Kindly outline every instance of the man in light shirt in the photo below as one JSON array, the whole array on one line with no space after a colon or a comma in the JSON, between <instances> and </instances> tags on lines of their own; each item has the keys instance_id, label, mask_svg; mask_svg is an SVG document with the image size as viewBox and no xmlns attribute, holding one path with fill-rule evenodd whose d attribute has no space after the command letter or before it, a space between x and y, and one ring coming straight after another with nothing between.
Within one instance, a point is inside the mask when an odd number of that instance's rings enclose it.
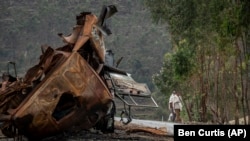
<instances>
[{"instance_id":1,"label":"man in light shirt","mask_svg":"<svg viewBox=\"0 0 250 141\"><path fill-rule=\"evenodd\" d=\"M169 100L169 109L174 116L173 119L174 122L181 122L180 113L180 112L182 109L182 105L180 96L174 91L173 92L170 97Z\"/></svg>"}]
</instances>

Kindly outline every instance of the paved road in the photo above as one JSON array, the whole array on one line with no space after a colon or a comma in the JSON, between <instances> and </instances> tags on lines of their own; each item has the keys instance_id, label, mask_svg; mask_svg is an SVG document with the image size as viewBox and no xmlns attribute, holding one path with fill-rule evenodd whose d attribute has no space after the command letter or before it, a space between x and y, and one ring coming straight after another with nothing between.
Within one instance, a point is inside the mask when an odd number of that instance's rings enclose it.
<instances>
[{"instance_id":1,"label":"paved road","mask_svg":"<svg viewBox=\"0 0 250 141\"><path fill-rule=\"evenodd\" d=\"M174 134L174 125L180 124L181 123L176 123L170 122L160 121L146 120L136 119L132 119L131 123L136 124L142 126L150 127L154 128L158 128L165 127L167 129L168 133L169 136L173 136ZM115 120L120 121L120 118L118 117L116 117Z\"/></svg>"}]
</instances>

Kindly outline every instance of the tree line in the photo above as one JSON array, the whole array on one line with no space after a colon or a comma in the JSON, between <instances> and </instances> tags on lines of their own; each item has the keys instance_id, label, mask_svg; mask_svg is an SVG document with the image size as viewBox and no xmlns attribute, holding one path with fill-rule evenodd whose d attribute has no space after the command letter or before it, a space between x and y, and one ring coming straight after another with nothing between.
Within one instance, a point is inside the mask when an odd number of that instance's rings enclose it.
<instances>
[{"instance_id":1,"label":"tree line","mask_svg":"<svg viewBox=\"0 0 250 141\"><path fill-rule=\"evenodd\" d=\"M185 111L184 115L188 121L200 121L205 122L209 121L222 124L226 123L230 120L235 119L237 125L239 122L239 118L244 116L244 124L250 124L250 102L249 98L250 94L249 85L250 80L249 73L250 41L250 2L247 0L223 0L219 1L215 0L191 0L187 1L183 0L163 0L161 1L147 0L145 2L150 9L153 18L156 23L166 25L171 37L172 51L165 54L163 65L160 71L153 76L153 81L159 90L158 96L162 98L166 99L162 104L167 104L167 99L173 90L179 91L184 99ZM164 113L164 109L158 113Z\"/></svg>"}]
</instances>

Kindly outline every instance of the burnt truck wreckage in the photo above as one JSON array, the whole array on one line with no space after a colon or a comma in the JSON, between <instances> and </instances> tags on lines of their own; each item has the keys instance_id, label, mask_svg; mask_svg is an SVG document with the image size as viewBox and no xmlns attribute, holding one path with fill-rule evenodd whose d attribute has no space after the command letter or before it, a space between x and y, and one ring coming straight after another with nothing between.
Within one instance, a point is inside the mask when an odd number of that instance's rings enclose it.
<instances>
[{"instance_id":1,"label":"burnt truck wreckage","mask_svg":"<svg viewBox=\"0 0 250 141\"><path fill-rule=\"evenodd\" d=\"M105 35L110 35L111 31L106 27L106 20L116 13L118 9L113 5L109 6L103 6L101 13L98 18L90 12L83 12L76 16L76 23L71 34L65 37L62 33L58 34L65 44L61 47L54 49L49 46L41 46L42 52L39 63L27 70L23 78L18 78L16 72L16 67L14 62L8 62L8 72L3 74L2 79L0 95L0 114L1 130L4 135L8 137L25 136L29 139L41 139L52 136L72 128L81 130L86 129L95 128L104 132L114 132L114 117L116 113L116 104L113 99L118 99L124 103L124 109L121 114L121 119L124 124L128 124L132 119L130 110L131 106L159 107L152 97L151 93L146 84L142 83L138 83L126 72L113 65L114 59L110 53L105 47L103 39ZM133 97L139 97L151 99L153 105L148 105L138 104ZM12 76L9 72L9 65L14 65L15 76ZM128 102L129 98L132 103Z\"/></svg>"}]
</instances>

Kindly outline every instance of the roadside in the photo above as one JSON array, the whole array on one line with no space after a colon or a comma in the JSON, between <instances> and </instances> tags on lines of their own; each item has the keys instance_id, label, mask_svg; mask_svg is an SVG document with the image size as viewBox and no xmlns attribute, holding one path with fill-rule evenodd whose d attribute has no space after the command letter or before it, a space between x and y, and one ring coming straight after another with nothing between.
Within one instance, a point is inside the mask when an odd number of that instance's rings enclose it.
<instances>
[{"instance_id":1,"label":"roadside","mask_svg":"<svg viewBox=\"0 0 250 141\"><path fill-rule=\"evenodd\" d=\"M163 122L142 120L139 120L133 119L132 122L126 125L122 124L117 118L115 121L115 132L106 134L103 133L94 129L77 131L68 131L63 133L56 136L49 137L41 141L59 141L57 140L64 141L91 141L95 140L108 141L122 141L120 140L127 141L174 141L173 136L172 134L171 136L171 129L166 129L168 128L161 126L165 124ZM28 140L24 137L18 139L8 138L7 138L2 135L1 136L0 141L13 141L17 140L22 141L26 141ZM166 124L170 127L171 127L172 123L171 123Z\"/></svg>"}]
</instances>

